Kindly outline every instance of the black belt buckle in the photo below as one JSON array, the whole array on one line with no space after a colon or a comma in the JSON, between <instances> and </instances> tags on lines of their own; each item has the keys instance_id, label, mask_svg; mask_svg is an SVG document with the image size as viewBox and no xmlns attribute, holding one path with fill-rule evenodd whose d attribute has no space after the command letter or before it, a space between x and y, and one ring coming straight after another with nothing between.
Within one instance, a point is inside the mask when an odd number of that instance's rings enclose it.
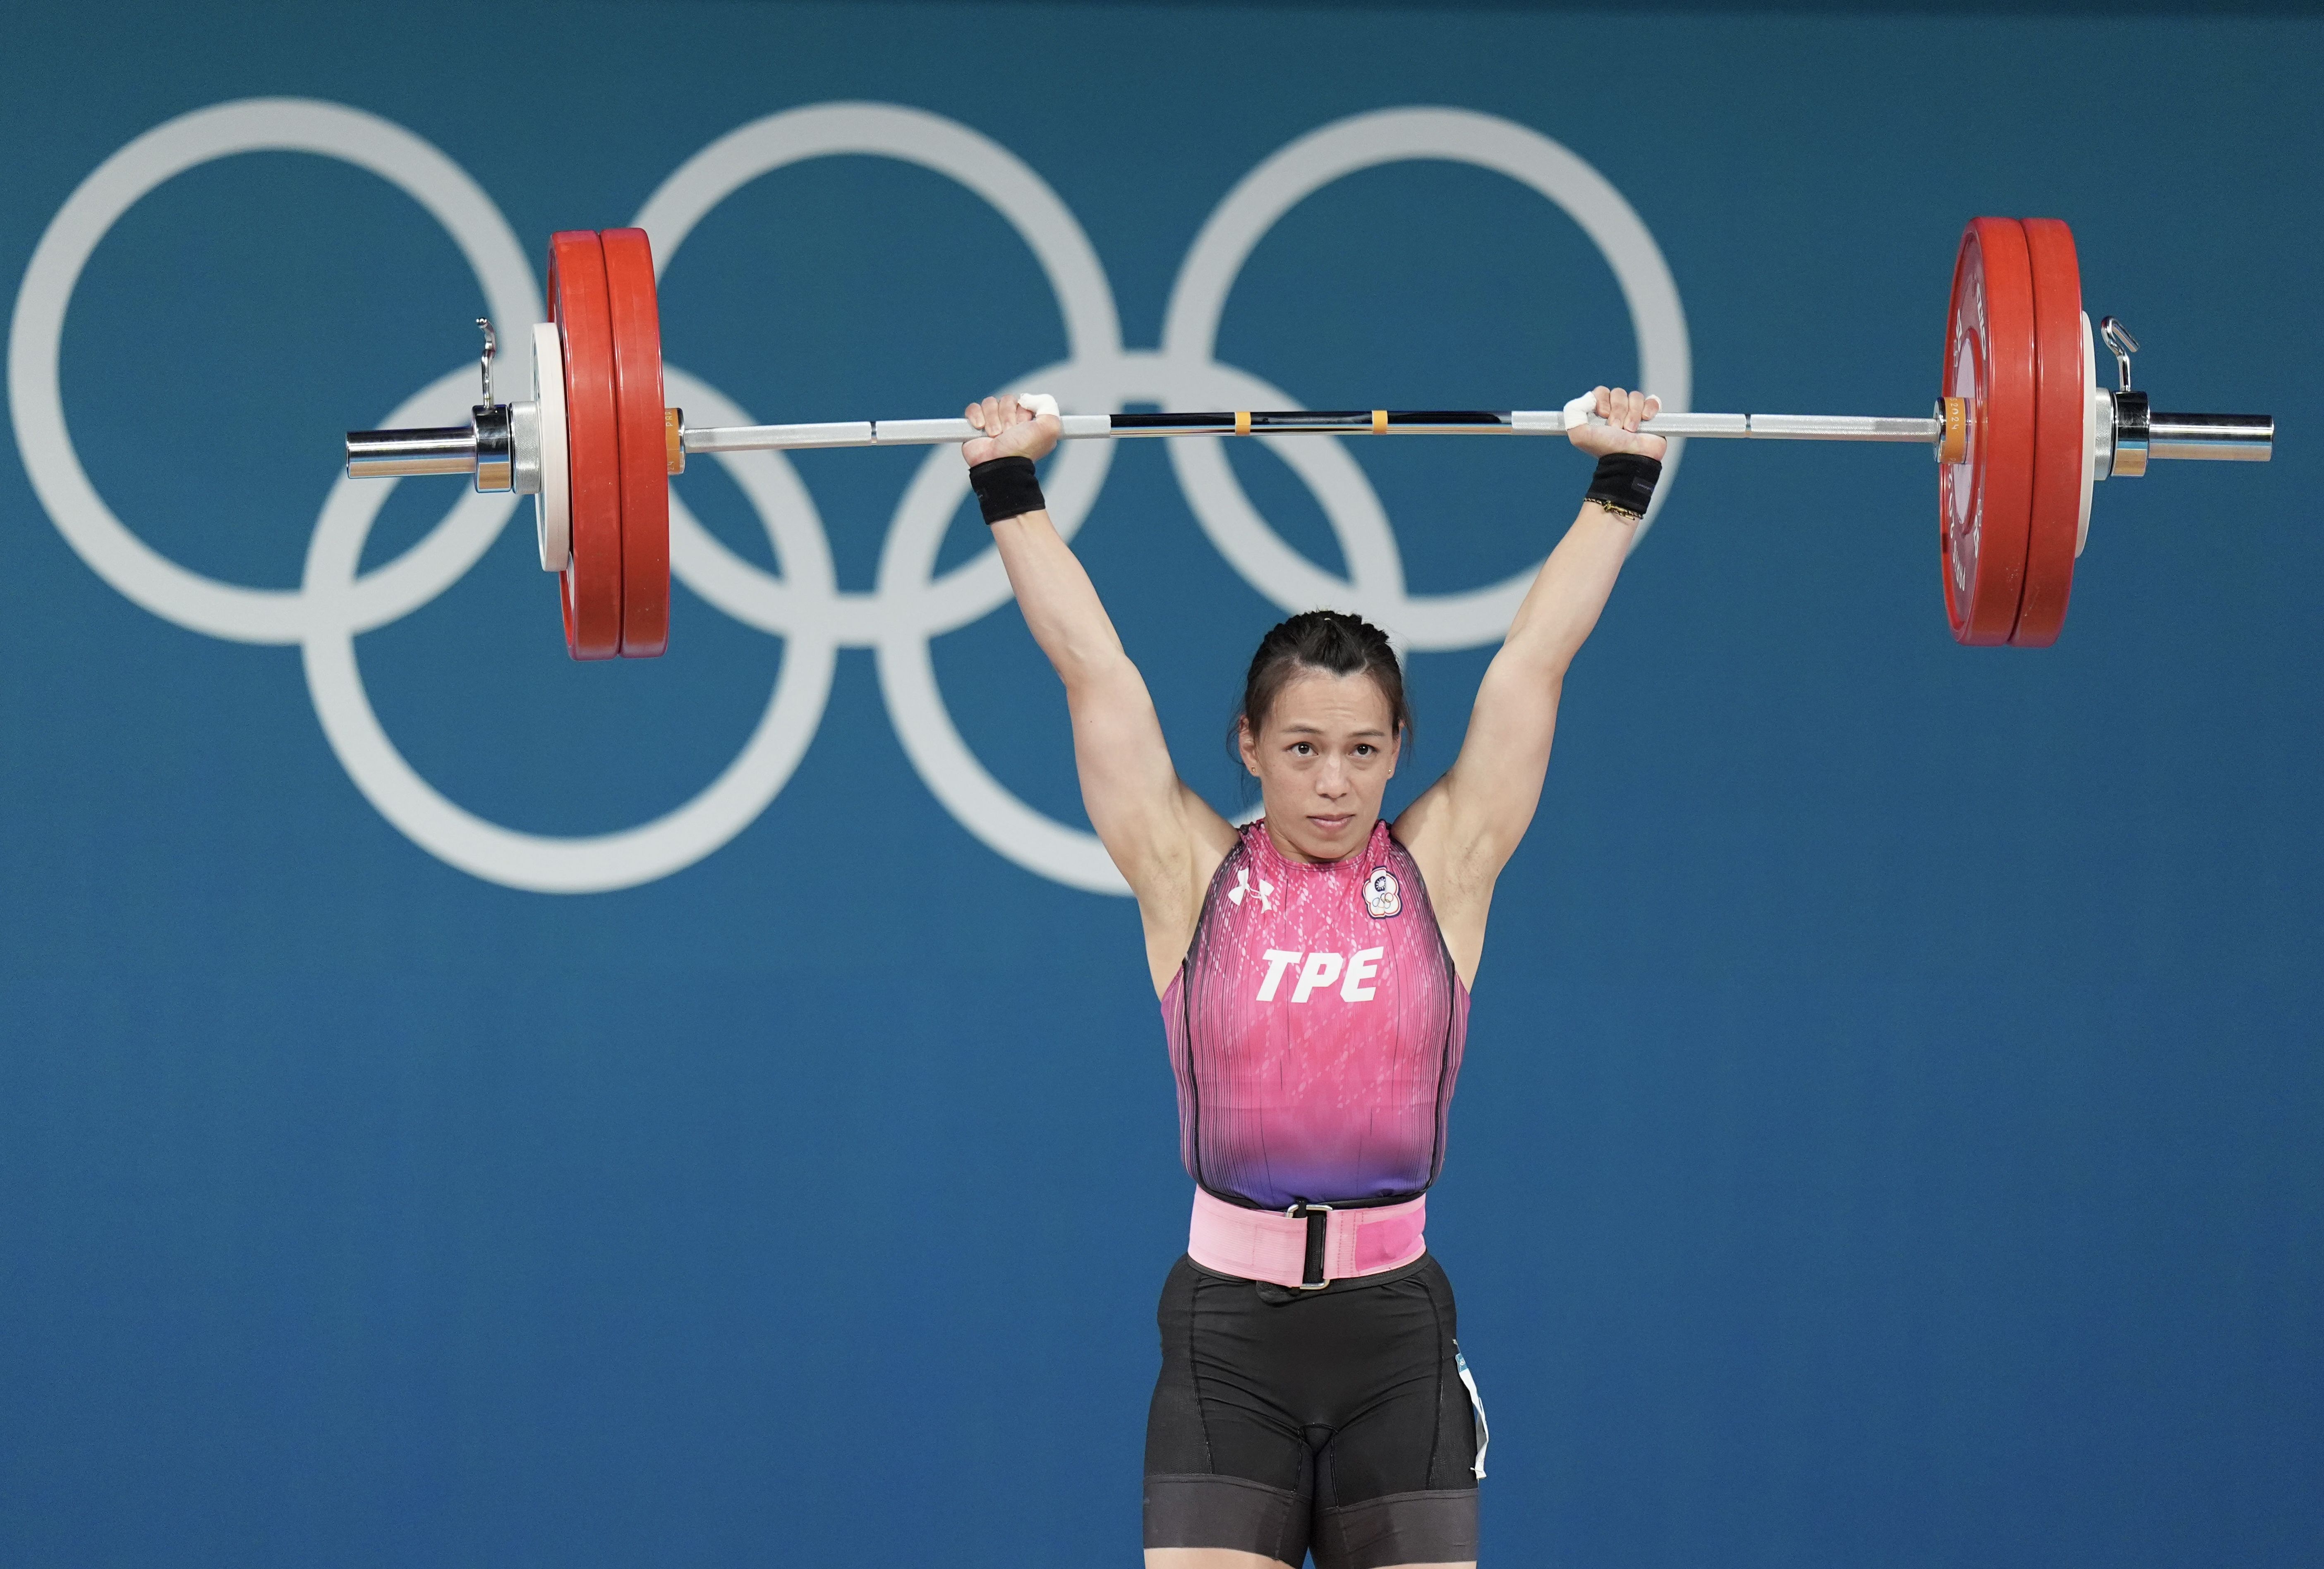
<instances>
[{"instance_id":1,"label":"black belt buckle","mask_svg":"<svg viewBox=\"0 0 2324 1569\"><path fill-rule=\"evenodd\" d=\"M1334 1207L1327 1204L1312 1204L1302 1201L1290 1206L1285 1213L1292 1218L1305 1219L1307 1226L1302 1282L1298 1289L1317 1291L1332 1283L1323 1275L1329 1220Z\"/></svg>"}]
</instances>

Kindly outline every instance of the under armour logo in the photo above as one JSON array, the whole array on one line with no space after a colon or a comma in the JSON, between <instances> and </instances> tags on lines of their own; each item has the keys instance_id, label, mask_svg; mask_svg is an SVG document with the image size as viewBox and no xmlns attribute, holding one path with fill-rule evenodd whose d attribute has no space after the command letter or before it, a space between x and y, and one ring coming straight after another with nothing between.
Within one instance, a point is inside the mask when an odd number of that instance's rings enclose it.
<instances>
[{"instance_id":1,"label":"under armour logo","mask_svg":"<svg viewBox=\"0 0 2324 1569\"><path fill-rule=\"evenodd\" d=\"M1239 907L1247 896L1254 895L1260 900L1262 913L1272 912L1271 895L1275 886L1262 877L1255 889L1251 886L1249 867L1237 867L1237 885L1227 894L1231 901Z\"/></svg>"}]
</instances>

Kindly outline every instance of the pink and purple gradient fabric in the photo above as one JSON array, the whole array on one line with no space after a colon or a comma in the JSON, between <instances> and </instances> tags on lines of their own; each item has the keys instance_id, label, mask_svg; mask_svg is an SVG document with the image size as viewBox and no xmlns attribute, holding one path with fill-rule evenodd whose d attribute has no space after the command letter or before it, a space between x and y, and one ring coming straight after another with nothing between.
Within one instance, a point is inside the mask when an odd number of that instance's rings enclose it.
<instances>
[{"instance_id":1,"label":"pink and purple gradient fabric","mask_svg":"<svg viewBox=\"0 0 2324 1569\"><path fill-rule=\"evenodd\" d=\"M1425 1190L1441 1170L1448 1111L1463 1045L1470 996L1455 973L1417 869L1408 853L1379 822L1360 854L1327 865L1290 861L1277 851L1261 821L1248 825L1213 878L1190 951L1162 1001L1177 1088L1185 1166L1204 1189L1259 1207L1408 1197Z\"/></svg>"}]
</instances>

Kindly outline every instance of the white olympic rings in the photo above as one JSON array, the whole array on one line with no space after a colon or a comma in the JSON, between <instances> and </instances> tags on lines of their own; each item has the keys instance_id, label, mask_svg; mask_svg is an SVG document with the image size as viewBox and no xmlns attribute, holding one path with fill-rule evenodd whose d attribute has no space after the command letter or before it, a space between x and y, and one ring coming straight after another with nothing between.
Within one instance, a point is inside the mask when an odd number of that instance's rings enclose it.
<instances>
[{"instance_id":1,"label":"white olympic rings","mask_svg":"<svg viewBox=\"0 0 2324 1569\"><path fill-rule=\"evenodd\" d=\"M715 538L672 495L672 573L725 614L786 640L783 662L765 711L738 755L700 794L660 818L619 832L562 838L509 830L457 806L417 774L382 728L363 686L354 639L429 603L481 558L514 511L512 497L467 492L421 540L383 566L359 571L365 541L393 483L337 480L323 503L297 591L254 590L198 574L155 552L113 515L78 462L63 415L59 356L65 315L84 266L113 225L144 195L180 172L241 151L300 151L337 159L382 175L441 221L477 275L503 342L542 315L538 280L503 214L463 169L414 133L375 115L323 101L272 97L225 103L181 115L139 136L105 161L69 197L38 243L16 298L8 345L8 390L19 450L33 488L66 541L109 584L157 617L221 639L301 646L309 691L330 745L365 798L405 835L443 861L492 882L547 894L609 891L661 878L714 853L779 794L818 729L841 647L872 648L891 722L921 778L958 821L999 854L1042 876L1097 893L1127 891L1095 837L1037 812L991 777L954 727L935 677L931 639L990 614L1010 592L991 549L938 576L934 563L967 482L952 448L931 449L890 523L872 592L841 592L816 507L786 457L771 451L719 455L767 528L779 575L750 564ZM696 223L742 185L804 159L861 153L912 161L954 179L992 204L1033 250L1062 307L1069 357L1004 384L1039 387L1089 412L1145 400L1175 408L1299 406L1288 393L1213 357L1219 318L1246 257L1277 218L1344 174L1397 161L1469 162L1517 179L1561 206L1597 244L1620 283L1638 344L1640 380L1675 410L1689 407L1692 359L1676 286L1651 234L1618 191L1567 148L1513 122L1456 108L1393 109L1358 115L1299 137L1252 170L1213 212L1180 268L1158 351L1125 350L1105 270L1076 219L1037 173L1003 146L953 120L900 106L848 102L800 107L747 124L690 157L648 199L637 218L665 267ZM1389 520L1360 467L1335 440L1262 438L1317 496L1349 569L1339 578L1291 549L1249 501L1217 441L1169 442L1173 468L1204 532L1242 578L1286 612L1330 604L1366 613L1414 651L1472 647L1501 637L1534 570L1463 594L1410 595ZM1069 537L1090 512L1111 464L1111 443L1069 445L1046 482L1053 517ZM473 364L450 372L388 414L387 426L457 423L472 396ZM718 390L669 365L672 400L715 424L753 422Z\"/></svg>"}]
</instances>

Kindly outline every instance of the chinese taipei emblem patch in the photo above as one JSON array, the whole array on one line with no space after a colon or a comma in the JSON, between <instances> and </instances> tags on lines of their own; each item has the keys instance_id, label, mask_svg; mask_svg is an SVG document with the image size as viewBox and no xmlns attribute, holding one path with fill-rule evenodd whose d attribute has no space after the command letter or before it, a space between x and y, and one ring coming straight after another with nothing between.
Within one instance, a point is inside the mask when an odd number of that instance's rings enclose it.
<instances>
[{"instance_id":1,"label":"chinese taipei emblem patch","mask_svg":"<svg viewBox=\"0 0 2324 1569\"><path fill-rule=\"evenodd\" d=\"M1401 910L1400 889L1397 878L1385 866L1373 868L1363 885L1364 902L1370 916L1376 919L1386 919L1397 915Z\"/></svg>"}]
</instances>

